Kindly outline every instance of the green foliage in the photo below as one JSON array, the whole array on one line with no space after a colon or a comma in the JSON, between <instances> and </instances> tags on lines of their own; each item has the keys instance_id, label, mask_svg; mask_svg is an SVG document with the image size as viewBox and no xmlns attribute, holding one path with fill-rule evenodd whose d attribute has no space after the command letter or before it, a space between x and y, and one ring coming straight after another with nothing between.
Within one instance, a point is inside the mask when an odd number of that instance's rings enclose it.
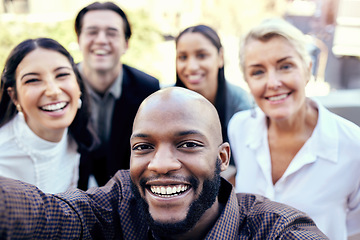
<instances>
[{"instance_id":1,"label":"green foliage","mask_svg":"<svg viewBox=\"0 0 360 240\"><path fill-rule=\"evenodd\" d=\"M146 72L156 77L157 77L161 74L156 72L156 71L153 67L153 62L156 61L159 54L156 48L157 43L162 42L163 38L160 32L145 11L146 10L139 10L135 12L131 12L127 11L127 15L132 28L132 35L129 42L129 48L127 52L122 59L123 62Z\"/></svg>"},{"instance_id":2,"label":"green foliage","mask_svg":"<svg viewBox=\"0 0 360 240\"><path fill-rule=\"evenodd\" d=\"M48 24L44 23L32 23L24 21L12 21L8 22L1 22L0 27L2 30L2 35L0 39L0 58L1 70L5 63L6 59L10 52L16 45L25 40L31 38L45 37L49 37L54 39L58 41L66 48L71 52L73 52L68 48L75 42L76 44L76 38L73 32L72 21L67 21L55 23Z\"/></svg>"},{"instance_id":3,"label":"green foliage","mask_svg":"<svg viewBox=\"0 0 360 240\"><path fill-rule=\"evenodd\" d=\"M53 38L63 45L72 55L77 63L83 59L77 43L77 38L74 29L74 19L58 22L47 23L45 18L43 23L34 23L23 20L9 21L0 21L1 36L0 39L0 66L2 71L4 65L7 57L12 49L18 44L24 40L29 38L46 37ZM156 43L162 40L160 33L156 30L155 26L151 21L148 15L142 10L127 13L131 25L133 34L131 38L130 37L129 49L122 59L123 62L140 69L148 72L155 73L151 68L151 64L153 59L156 54ZM19 19L24 16L19 16Z\"/></svg>"}]
</instances>

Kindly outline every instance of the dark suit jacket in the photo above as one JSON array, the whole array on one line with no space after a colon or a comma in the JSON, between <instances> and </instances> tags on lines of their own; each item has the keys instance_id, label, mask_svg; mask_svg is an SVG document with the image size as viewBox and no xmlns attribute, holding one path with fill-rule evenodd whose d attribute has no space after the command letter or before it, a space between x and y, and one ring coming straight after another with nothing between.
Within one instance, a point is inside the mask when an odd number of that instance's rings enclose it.
<instances>
[{"instance_id":1,"label":"dark suit jacket","mask_svg":"<svg viewBox=\"0 0 360 240\"><path fill-rule=\"evenodd\" d=\"M110 138L109 142L90 152L82 153L80 163L80 174L78 187L82 189L87 189L88 181L90 174L94 175L97 181L100 186L104 185L119 169L128 169L130 166L130 138L132 131L133 121L139 106L144 99L152 93L160 89L159 82L157 79L147 74L129 66L123 64L123 69L122 92L120 98L116 100L114 108Z\"/></svg>"}]
</instances>

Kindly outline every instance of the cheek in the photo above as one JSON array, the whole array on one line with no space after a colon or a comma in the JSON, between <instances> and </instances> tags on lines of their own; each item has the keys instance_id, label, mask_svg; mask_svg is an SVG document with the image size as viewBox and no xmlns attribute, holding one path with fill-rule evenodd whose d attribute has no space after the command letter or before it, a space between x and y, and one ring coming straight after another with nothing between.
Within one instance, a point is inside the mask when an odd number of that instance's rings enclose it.
<instances>
[{"instance_id":1,"label":"cheek","mask_svg":"<svg viewBox=\"0 0 360 240\"><path fill-rule=\"evenodd\" d=\"M139 179L139 178L142 174L147 168L147 164L146 160L142 160L132 157L130 159L130 175L131 175L133 179Z\"/></svg>"},{"instance_id":2,"label":"cheek","mask_svg":"<svg viewBox=\"0 0 360 240\"><path fill-rule=\"evenodd\" d=\"M211 61L212 62L207 62L202 64L203 68L205 68L207 70L208 74L210 77L211 78L207 80L214 84L218 81L218 76L219 68L217 64L215 62Z\"/></svg>"},{"instance_id":3,"label":"cheek","mask_svg":"<svg viewBox=\"0 0 360 240\"><path fill-rule=\"evenodd\" d=\"M35 88L30 89L22 90L18 91L18 99L19 103L26 112L26 109L33 107L37 107L37 102L39 99L41 95L39 92L39 90Z\"/></svg>"},{"instance_id":4,"label":"cheek","mask_svg":"<svg viewBox=\"0 0 360 240\"><path fill-rule=\"evenodd\" d=\"M260 81L256 82L257 81L249 80L251 81L247 81L248 83L249 88L251 92L254 97L260 97L263 93L265 90L265 86Z\"/></svg>"},{"instance_id":5,"label":"cheek","mask_svg":"<svg viewBox=\"0 0 360 240\"><path fill-rule=\"evenodd\" d=\"M62 86L62 88L64 91L65 92L72 96L72 98L76 99L76 100L80 97L81 93L80 88L76 80L77 79L74 79L64 83Z\"/></svg>"},{"instance_id":6,"label":"cheek","mask_svg":"<svg viewBox=\"0 0 360 240\"><path fill-rule=\"evenodd\" d=\"M183 70L185 65L185 64L179 61L176 61L176 71L177 73L181 73L181 70Z\"/></svg>"},{"instance_id":7,"label":"cheek","mask_svg":"<svg viewBox=\"0 0 360 240\"><path fill-rule=\"evenodd\" d=\"M305 91L305 86L306 88L307 81L305 73L297 72L287 78L287 81L283 81L285 82L287 87L291 88L298 91Z\"/></svg>"},{"instance_id":8,"label":"cheek","mask_svg":"<svg viewBox=\"0 0 360 240\"><path fill-rule=\"evenodd\" d=\"M79 42L79 47L81 51L83 51L87 50L90 46L90 41L91 43L90 39L85 38L87 37L82 37Z\"/></svg>"}]
</instances>

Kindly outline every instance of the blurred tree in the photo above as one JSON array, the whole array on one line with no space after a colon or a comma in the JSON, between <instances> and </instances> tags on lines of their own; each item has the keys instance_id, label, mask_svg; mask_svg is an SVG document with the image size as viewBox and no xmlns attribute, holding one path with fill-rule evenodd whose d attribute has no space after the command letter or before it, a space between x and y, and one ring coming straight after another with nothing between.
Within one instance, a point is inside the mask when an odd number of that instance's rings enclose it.
<instances>
[{"instance_id":1,"label":"blurred tree","mask_svg":"<svg viewBox=\"0 0 360 240\"><path fill-rule=\"evenodd\" d=\"M0 41L0 64L2 70L6 60L6 59L10 52L16 45L25 40L31 38L45 37L49 37L54 39L58 41L73 54L73 49L68 49L76 39L75 34L72 30L73 28L72 24L74 24L70 20L61 22L53 23L45 24L47 23L33 23L22 20L17 21L10 21L4 22L3 20L0 24L0 27L2 30Z\"/></svg>"},{"instance_id":2,"label":"blurred tree","mask_svg":"<svg viewBox=\"0 0 360 240\"><path fill-rule=\"evenodd\" d=\"M74 19L58 22L51 22L33 23L28 21L22 16L17 16L16 20L8 21L0 21L1 36L0 39L0 66L2 71L4 65L7 57L12 49L18 44L24 40L29 38L46 37L53 38L63 45L72 55L77 63L83 59L77 43L77 39L74 30ZM126 11L132 28L133 33L129 43L130 46L128 52L124 55L123 62L147 72L157 77L157 72L153 69L151 64L157 56L156 47L156 43L161 42L163 39L160 33L144 10L139 10L135 11Z\"/></svg>"}]
</instances>

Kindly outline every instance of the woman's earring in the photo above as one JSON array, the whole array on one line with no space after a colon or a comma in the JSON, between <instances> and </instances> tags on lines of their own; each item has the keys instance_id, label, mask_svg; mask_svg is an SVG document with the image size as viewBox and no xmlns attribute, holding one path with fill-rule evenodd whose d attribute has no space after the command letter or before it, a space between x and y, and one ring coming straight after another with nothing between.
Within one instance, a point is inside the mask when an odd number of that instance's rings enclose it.
<instances>
[{"instance_id":1,"label":"woman's earring","mask_svg":"<svg viewBox=\"0 0 360 240\"><path fill-rule=\"evenodd\" d=\"M22 112L22 109L20 104L18 104L17 103L16 108L18 112Z\"/></svg>"},{"instance_id":2,"label":"woman's earring","mask_svg":"<svg viewBox=\"0 0 360 240\"><path fill-rule=\"evenodd\" d=\"M82 105L82 101L79 97L78 102L78 109L80 109Z\"/></svg>"}]
</instances>

